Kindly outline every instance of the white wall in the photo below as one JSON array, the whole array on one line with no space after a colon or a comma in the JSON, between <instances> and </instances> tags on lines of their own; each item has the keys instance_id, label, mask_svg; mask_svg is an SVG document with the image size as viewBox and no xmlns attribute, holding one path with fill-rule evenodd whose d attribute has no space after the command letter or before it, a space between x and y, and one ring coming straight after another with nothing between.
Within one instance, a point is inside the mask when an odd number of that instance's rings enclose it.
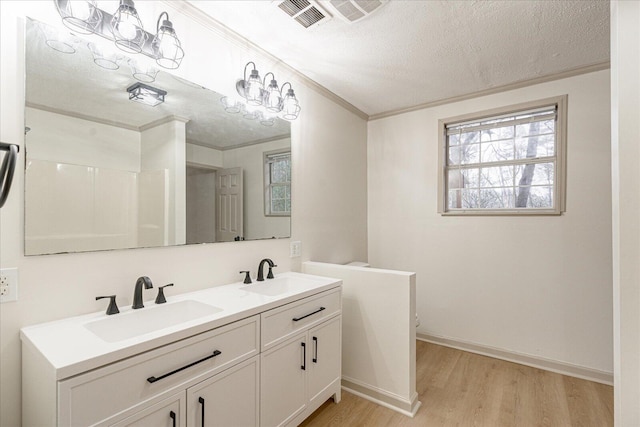
<instances>
[{"instance_id":1,"label":"white wall","mask_svg":"<svg viewBox=\"0 0 640 427\"><path fill-rule=\"evenodd\" d=\"M168 202L169 210L167 220L169 225L168 244L173 245L186 243L186 121L178 119L141 131L141 148L140 171L155 171L166 170L168 174ZM140 200L144 200L145 195L140 193Z\"/></svg>"},{"instance_id":2,"label":"white wall","mask_svg":"<svg viewBox=\"0 0 640 427\"><path fill-rule=\"evenodd\" d=\"M283 217L265 216L264 199L264 164L263 153L290 147L290 138L228 150L223 151L223 162L225 168L241 167L243 171L243 210L244 220L243 235L247 239L278 237L288 237L290 233L290 217Z\"/></svg>"},{"instance_id":3,"label":"white wall","mask_svg":"<svg viewBox=\"0 0 640 427\"><path fill-rule=\"evenodd\" d=\"M611 63L612 135L613 241L614 335L614 418L616 427L632 427L640 425L640 222L640 11L640 2L624 1L613 1L611 5Z\"/></svg>"},{"instance_id":4,"label":"white wall","mask_svg":"<svg viewBox=\"0 0 640 427\"><path fill-rule=\"evenodd\" d=\"M302 258L289 259L289 239L223 243L190 246L27 257L23 256L23 236L24 74L24 60L20 53L23 42L17 17L26 15L42 20L59 21L52 1L4 1L0 3L0 93L0 141L21 144L19 165L11 195L0 212L0 268L19 267L19 301L0 304L0 426L19 426L21 407L19 327L27 325L105 309L103 302L94 301L95 296L106 292L117 294L120 306L131 304L134 282L139 275L149 275L157 286L171 282L177 284L168 295L229 283L241 279L237 272L246 269L255 270L260 259L269 256L279 265L276 272L300 268L300 260L314 259L341 262L353 259L366 259L366 122L278 68L277 61L266 59L243 43L229 41L224 31L206 27L208 20L191 19L181 10L187 6L181 3L137 2L136 6L147 28L153 28L161 11L167 9L188 54L176 74L220 93L231 93L234 83L247 61L254 60L264 69L272 69L279 79L292 82L302 105L302 114L292 125L292 139L294 192L293 197L293 238L302 240ZM145 299L155 298L154 292L145 291Z\"/></svg>"},{"instance_id":5,"label":"white wall","mask_svg":"<svg viewBox=\"0 0 640 427\"><path fill-rule=\"evenodd\" d=\"M421 322L418 334L488 347L583 367L607 374L612 372L612 258L611 254L609 72L601 71L455 103L433 107L369 122L368 145L368 169L369 261L373 267L417 271L417 309ZM437 214L438 144L438 120L445 118L568 93L567 210L562 216L528 217L445 217Z\"/></svg>"}]
</instances>

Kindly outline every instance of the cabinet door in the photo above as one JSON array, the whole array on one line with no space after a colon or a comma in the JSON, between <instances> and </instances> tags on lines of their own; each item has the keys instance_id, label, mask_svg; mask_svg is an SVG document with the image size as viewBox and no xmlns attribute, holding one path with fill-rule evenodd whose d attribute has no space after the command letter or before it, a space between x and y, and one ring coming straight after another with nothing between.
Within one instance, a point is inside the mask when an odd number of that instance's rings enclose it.
<instances>
[{"instance_id":1,"label":"cabinet door","mask_svg":"<svg viewBox=\"0 0 640 427\"><path fill-rule=\"evenodd\" d=\"M185 426L185 394L182 392L139 411L132 415L118 422L107 424L113 427L127 427L131 426L140 427L181 427Z\"/></svg>"},{"instance_id":2,"label":"cabinet door","mask_svg":"<svg viewBox=\"0 0 640 427\"><path fill-rule=\"evenodd\" d=\"M260 358L256 356L187 389L187 427L251 427L259 425L259 370Z\"/></svg>"},{"instance_id":3,"label":"cabinet door","mask_svg":"<svg viewBox=\"0 0 640 427\"><path fill-rule=\"evenodd\" d=\"M318 399L325 401L333 392L327 391L325 394L325 390L332 390L336 387L331 387L336 381L340 381L341 375L341 316L338 316L310 330L309 329L308 339L310 348L307 353L308 361L308 398L312 405Z\"/></svg>"},{"instance_id":4,"label":"cabinet door","mask_svg":"<svg viewBox=\"0 0 640 427\"><path fill-rule=\"evenodd\" d=\"M305 332L297 335L266 352L261 353L261 394L260 415L261 427L273 427L283 425L304 411L307 402L305 390L306 369L308 369L308 355L309 351Z\"/></svg>"}]
</instances>

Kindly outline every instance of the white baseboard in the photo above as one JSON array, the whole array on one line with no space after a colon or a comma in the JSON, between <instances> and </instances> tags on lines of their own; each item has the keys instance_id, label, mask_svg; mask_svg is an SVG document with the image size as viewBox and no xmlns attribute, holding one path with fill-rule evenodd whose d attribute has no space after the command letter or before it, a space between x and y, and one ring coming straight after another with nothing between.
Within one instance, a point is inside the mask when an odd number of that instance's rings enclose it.
<instances>
[{"instance_id":1,"label":"white baseboard","mask_svg":"<svg viewBox=\"0 0 640 427\"><path fill-rule=\"evenodd\" d=\"M415 337L419 340L474 353L499 359L532 367L608 385L613 385L613 373L594 369L558 361L497 348L480 344L421 333L417 333Z\"/></svg>"},{"instance_id":2,"label":"white baseboard","mask_svg":"<svg viewBox=\"0 0 640 427\"><path fill-rule=\"evenodd\" d=\"M349 378L343 376L342 381L342 389L365 399L403 414L410 417L414 417L421 404L416 391L412 394L410 401L396 395Z\"/></svg>"}]
</instances>

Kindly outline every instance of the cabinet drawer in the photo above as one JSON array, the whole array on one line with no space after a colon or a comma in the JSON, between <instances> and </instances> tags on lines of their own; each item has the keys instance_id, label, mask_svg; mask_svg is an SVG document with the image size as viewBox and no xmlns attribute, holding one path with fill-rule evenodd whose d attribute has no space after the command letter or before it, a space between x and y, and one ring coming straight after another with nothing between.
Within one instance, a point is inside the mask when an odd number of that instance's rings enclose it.
<instances>
[{"instance_id":1,"label":"cabinet drawer","mask_svg":"<svg viewBox=\"0 0 640 427\"><path fill-rule=\"evenodd\" d=\"M337 288L270 310L261 314L261 341L263 350L269 348L287 339L302 329L315 325L320 322L341 312L341 288Z\"/></svg>"},{"instance_id":2,"label":"cabinet drawer","mask_svg":"<svg viewBox=\"0 0 640 427\"><path fill-rule=\"evenodd\" d=\"M145 402L163 393L168 393L178 388L185 388L223 369L259 353L259 315L158 348L93 371L59 382L58 424L62 426L91 425L119 412ZM156 377L154 382L148 381L152 377Z\"/></svg>"}]
</instances>

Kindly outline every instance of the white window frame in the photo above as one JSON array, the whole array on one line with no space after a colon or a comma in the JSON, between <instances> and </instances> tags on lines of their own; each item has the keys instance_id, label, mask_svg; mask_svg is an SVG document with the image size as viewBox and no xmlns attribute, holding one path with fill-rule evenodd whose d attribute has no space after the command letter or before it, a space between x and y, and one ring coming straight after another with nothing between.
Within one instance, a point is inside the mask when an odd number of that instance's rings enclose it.
<instances>
[{"instance_id":1,"label":"white window frame","mask_svg":"<svg viewBox=\"0 0 640 427\"><path fill-rule=\"evenodd\" d=\"M270 158L283 155L284 154L288 154L290 163L291 161L291 149L282 149L265 152L263 152L264 185L264 215L267 217L291 217L291 209L287 212L271 212L271 194L272 188L270 168ZM291 181L288 182L289 190L289 194L291 194Z\"/></svg>"},{"instance_id":2,"label":"white window frame","mask_svg":"<svg viewBox=\"0 0 640 427\"><path fill-rule=\"evenodd\" d=\"M567 121L567 111L568 95L554 97L528 102L439 120L438 129L439 135L438 158L438 213L445 216L470 215L491 215L495 216L506 215L561 215L565 210L566 165ZM470 122L482 121L501 116L506 116L540 108L550 107L555 105L556 109L555 136L555 156L544 159L552 159L555 166L554 179L554 208L516 208L502 209L464 208L448 209L448 174L447 155L448 151L447 126ZM539 158L523 159L505 162L502 165L537 163Z\"/></svg>"}]
</instances>

